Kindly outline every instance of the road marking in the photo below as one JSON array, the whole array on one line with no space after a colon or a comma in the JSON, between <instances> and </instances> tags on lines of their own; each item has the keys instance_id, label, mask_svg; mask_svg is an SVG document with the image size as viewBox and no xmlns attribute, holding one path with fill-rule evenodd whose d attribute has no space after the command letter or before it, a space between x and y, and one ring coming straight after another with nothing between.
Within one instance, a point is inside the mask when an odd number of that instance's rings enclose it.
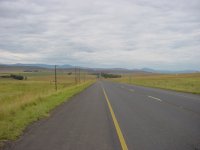
<instances>
[{"instance_id":1,"label":"road marking","mask_svg":"<svg viewBox=\"0 0 200 150\"><path fill-rule=\"evenodd\" d=\"M148 97L156 100L162 102L162 100L158 98L152 96L148 96Z\"/></svg>"},{"instance_id":2,"label":"road marking","mask_svg":"<svg viewBox=\"0 0 200 150\"><path fill-rule=\"evenodd\" d=\"M136 90L132 89L129 89L130 92L134 92Z\"/></svg>"},{"instance_id":3,"label":"road marking","mask_svg":"<svg viewBox=\"0 0 200 150\"><path fill-rule=\"evenodd\" d=\"M104 95L106 99L110 112L114 123L117 134L122 148L122 150L128 150L128 147L127 146L121 130L118 122L113 110L107 95L104 88L102 87Z\"/></svg>"}]
</instances>

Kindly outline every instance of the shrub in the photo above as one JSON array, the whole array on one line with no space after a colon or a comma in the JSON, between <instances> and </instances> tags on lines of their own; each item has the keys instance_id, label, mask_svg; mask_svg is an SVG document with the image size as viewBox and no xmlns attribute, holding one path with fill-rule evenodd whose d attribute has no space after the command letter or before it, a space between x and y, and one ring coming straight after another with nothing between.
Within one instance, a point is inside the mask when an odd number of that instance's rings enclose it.
<instances>
[{"instance_id":1,"label":"shrub","mask_svg":"<svg viewBox=\"0 0 200 150\"><path fill-rule=\"evenodd\" d=\"M25 79L23 78L25 77L21 75L17 75L11 74L10 77L14 79L21 80Z\"/></svg>"},{"instance_id":2,"label":"shrub","mask_svg":"<svg viewBox=\"0 0 200 150\"><path fill-rule=\"evenodd\" d=\"M121 78L121 75L116 74L112 74L102 73L101 76L105 78Z\"/></svg>"}]
</instances>

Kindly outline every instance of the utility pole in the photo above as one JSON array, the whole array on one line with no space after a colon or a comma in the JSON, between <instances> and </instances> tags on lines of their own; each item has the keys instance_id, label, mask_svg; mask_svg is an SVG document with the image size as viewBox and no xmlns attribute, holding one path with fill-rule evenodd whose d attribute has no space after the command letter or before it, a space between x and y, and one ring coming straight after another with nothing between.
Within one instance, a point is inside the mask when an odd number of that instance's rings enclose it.
<instances>
[{"instance_id":1,"label":"utility pole","mask_svg":"<svg viewBox=\"0 0 200 150\"><path fill-rule=\"evenodd\" d=\"M57 92L57 75L56 64L55 67L55 89Z\"/></svg>"},{"instance_id":2,"label":"utility pole","mask_svg":"<svg viewBox=\"0 0 200 150\"><path fill-rule=\"evenodd\" d=\"M76 73L76 68L75 66L75 71L74 75L75 79L75 84L77 84L77 80Z\"/></svg>"},{"instance_id":3,"label":"utility pole","mask_svg":"<svg viewBox=\"0 0 200 150\"><path fill-rule=\"evenodd\" d=\"M80 83L80 67L79 69L79 85Z\"/></svg>"},{"instance_id":4,"label":"utility pole","mask_svg":"<svg viewBox=\"0 0 200 150\"><path fill-rule=\"evenodd\" d=\"M84 74L83 73L84 77L84 83L85 81L86 72L83 72Z\"/></svg>"}]
</instances>

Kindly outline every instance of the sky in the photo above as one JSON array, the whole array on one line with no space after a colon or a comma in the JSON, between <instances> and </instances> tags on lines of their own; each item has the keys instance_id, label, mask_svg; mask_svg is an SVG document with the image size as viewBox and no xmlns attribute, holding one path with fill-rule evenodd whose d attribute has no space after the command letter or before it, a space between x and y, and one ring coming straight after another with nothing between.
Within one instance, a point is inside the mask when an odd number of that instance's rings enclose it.
<instances>
[{"instance_id":1,"label":"sky","mask_svg":"<svg viewBox=\"0 0 200 150\"><path fill-rule=\"evenodd\" d=\"M106 68L146 68L174 70L182 70L191 69L200 70L200 0L0 0L0 64L25 63L29 63L33 64L37 63L54 64L68 64L85 67Z\"/></svg>"}]
</instances>

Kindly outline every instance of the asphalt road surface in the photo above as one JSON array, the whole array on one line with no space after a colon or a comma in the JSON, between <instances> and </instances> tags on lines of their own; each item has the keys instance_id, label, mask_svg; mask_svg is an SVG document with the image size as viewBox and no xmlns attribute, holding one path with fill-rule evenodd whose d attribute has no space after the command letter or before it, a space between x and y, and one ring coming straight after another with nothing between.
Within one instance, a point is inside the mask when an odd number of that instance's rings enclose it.
<instances>
[{"instance_id":1,"label":"asphalt road surface","mask_svg":"<svg viewBox=\"0 0 200 150\"><path fill-rule=\"evenodd\" d=\"M20 139L6 147L7 150L118 150L122 149L137 150L200 150L200 96L196 95L176 92L171 91L124 84L114 83L106 81L99 81L81 93L72 98L69 102L64 103L53 111L50 117L42 120L30 126L25 133Z\"/></svg>"}]
</instances>

